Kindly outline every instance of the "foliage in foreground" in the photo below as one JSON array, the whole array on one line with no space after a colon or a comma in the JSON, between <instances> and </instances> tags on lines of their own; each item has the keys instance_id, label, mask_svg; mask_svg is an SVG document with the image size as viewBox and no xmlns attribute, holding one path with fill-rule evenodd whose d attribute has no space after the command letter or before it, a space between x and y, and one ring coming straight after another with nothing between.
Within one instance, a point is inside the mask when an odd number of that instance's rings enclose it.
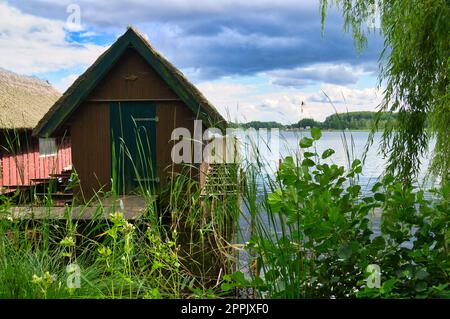
<instances>
[{"instance_id":1,"label":"foliage in foreground","mask_svg":"<svg viewBox=\"0 0 450 319\"><path fill-rule=\"evenodd\" d=\"M236 197L211 200L203 199L195 182L181 174L175 183L169 185L164 195L167 209L159 212L149 197L147 215L132 224L120 214L111 214L108 219L94 220L87 224L67 218L59 222L47 220L24 220L9 218L10 204L7 198L2 198L0 225L0 298L184 298L233 296L233 288L238 288L239 296L246 296L249 290L254 298L271 298L432 297L450 298L448 245L450 241L449 222L450 185L430 191L431 198L423 191L402 184L389 175L373 186L371 194L363 194L357 180L362 171L362 163L356 159L347 169L332 163L334 150L329 149L318 155L313 143L321 138L321 131L315 128L299 142L303 153L302 160L289 156L282 161L275 179L265 191L257 187L259 169L247 168L243 192L244 211L236 202ZM229 236L222 237L225 231L236 230L236 223L228 225L222 221L228 217L236 221L248 220L252 233L244 249L251 258L235 265L240 270L231 275L226 274L236 255L230 248L243 247L229 242ZM367 265L379 265L381 272L381 288L370 288L366 281L369 275ZM74 271L66 268L74 263L80 267L80 288L69 288L66 283Z\"/></svg>"},{"instance_id":2,"label":"foliage in foreground","mask_svg":"<svg viewBox=\"0 0 450 319\"><path fill-rule=\"evenodd\" d=\"M312 138L304 137L300 142L300 147L304 149L304 158L300 163L292 157L286 157L280 166L273 190L260 205L266 206L268 216L255 215L253 222L254 233L245 247L254 259L256 266L249 280L239 272L227 278L224 289L236 287L252 287L258 297L281 298L333 298L366 297L401 298L406 297L450 297L450 261L448 256L450 212L449 206L450 194L450 184L431 192L431 200L425 199L424 192L402 184L389 175L373 186L371 195L361 196L361 186L354 183L362 171L361 161L355 159L349 169L328 163L334 153L331 148L318 155L312 146L321 136L320 130L312 129ZM368 265L379 265L381 272L381 288L369 287L366 280L371 274L367 272Z\"/></svg>"},{"instance_id":3,"label":"foliage in foreground","mask_svg":"<svg viewBox=\"0 0 450 319\"><path fill-rule=\"evenodd\" d=\"M115 213L105 216L99 214L89 221L74 220L70 217L73 207L66 207L66 219L21 219L11 215L9 199L5 197L1 198L0 213L0 298L195 298L221 294L213 285L218 281L217 274L225 274L225 267L220 260L220 238L214 238L214 229L220 227L220 207L214 212L205 217L207 203L199 204L198 189L188 190L194 183L181 176L170 187L165 210L158 210L149 200L148 211L139 220L129 221L125 219L122 213ZM76 277L77 273L81 276L77 283Z\"/></svg>"},{"instance_id":4,"label":"foliage in foreground","mask_svg":"<svg viewBox=\"0 0 450 319\"><path fill-rule=\"evenodd\" d=\"M182 281L180 260L176 253L175 242L164 236L155 236L150 228L142 232L125 220L121 214L113 214L110 219L111 223L102 234L82 234L73 227L67 228L60 225L48 223L35 226L25 233L18 220L14 226L3 220L0 244L0 298L136 298L181 297L183 286L188 284ZM80 280L78 289L74 274L78 271L75 267L79 267ZM49 227L47 234L43 233ZM74 284L68 286L68 282Z\"/></svg>"}]
</instances>

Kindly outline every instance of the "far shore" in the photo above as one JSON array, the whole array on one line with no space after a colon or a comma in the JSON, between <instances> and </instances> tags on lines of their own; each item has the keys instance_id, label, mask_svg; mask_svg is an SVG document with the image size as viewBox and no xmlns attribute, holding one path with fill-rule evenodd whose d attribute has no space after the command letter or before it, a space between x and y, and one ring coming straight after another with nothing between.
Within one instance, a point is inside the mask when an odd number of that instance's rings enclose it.
<instances>
[{"instance_id":1,"label":"far shore","mask_svg":"<svg viewBox=\"0 0 450 319\"><path fill-rule=\"evenodd\" d=\"M348 132L371 132L371 130L369 129L347 129L343 130L335 129L321 129L322 132ZM294 128L295 129L289 128L290 129L285 128L282 128L279 130L297 132L297 131L304 132L308 132L312 129L308 129ZM377 130L377 132L381 132L381 130Z\"/></svg>"}]
</instances>

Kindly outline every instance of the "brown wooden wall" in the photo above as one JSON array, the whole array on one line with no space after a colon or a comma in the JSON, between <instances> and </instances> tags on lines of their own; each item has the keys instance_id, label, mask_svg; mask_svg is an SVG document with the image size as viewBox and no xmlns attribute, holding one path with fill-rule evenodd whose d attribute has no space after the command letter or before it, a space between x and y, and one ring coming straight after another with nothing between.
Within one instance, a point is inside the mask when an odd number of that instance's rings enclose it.
<instances>
[{"instance_id":1,"label":"brown wooden wall","mask_svg":"<svg viewBox=\"0 0 450 319\"><path fill-rule=\"evenodd\" d=\"M125 99L174 99L178 98L165 82L147 63L142 56L133 49L129 48L124 54L118 63L112 68L104 79L91 94L90 99L114 99L118 100Z\"/></svg>"},{"instance_id":2,"label":"brown wooden wall","mask_svg":"<svg viewBox=\"0 0 450 319\"><path fill-rule=\"evenodd\" d=\"M86 199L94 194L93 189L97 190L103 185L105 190L109 190L111 174L111 150L109 108L110 101L147 100L156 104L156 111L159 121L156 126L157 170L158 176L163 184L167 175L172 169L171 150L173 145L170 141L172 130L176 127L186 127L193 133L195 114L181 102L170 88L134 49L128 49L122 57L93 91L85 102L77 109L68 122L71 123L71 133L73 156L73 164L79 175L83 192ZM180 171L178 166L174 171Z\"/></svg>"},{"instance_id":3,"label":"brown wooden wall","mask_svg":"<svg viewBox=\"0 0 450 319\"><path fill-rule=\"evenodd\" d=\"M158 102L156 111L159 121L157 124L157 136L156 140L157 150L157 168L158 176L163 183L167 176L170 176L172 171L176 173L181 171L181 167L173 164L171 157L171 150L175 142L171 140L171 135L173 130L178 127L183 127L189 129L192 139L194 134L194 124L195 116L193 112L189 109L180 100L175 102ZM198 180L198 172L192 170L191 177Z\"/></svg>"},{"instance_id":4,"label":"brown wooden wall","mask_svg":"<svg viewBox=\"0 0 450 319\"><path fill-rule=\"evenodd\" d=\"M72 156L73 166L77 173L81 182L82 194L87 201L95 193L94 190L104 189L110 190L111 166L110 128L109 111L109 103L102 103L84 102L77 110L73 117L71 130L72 152Z\"/></svg>"}]
</instances>

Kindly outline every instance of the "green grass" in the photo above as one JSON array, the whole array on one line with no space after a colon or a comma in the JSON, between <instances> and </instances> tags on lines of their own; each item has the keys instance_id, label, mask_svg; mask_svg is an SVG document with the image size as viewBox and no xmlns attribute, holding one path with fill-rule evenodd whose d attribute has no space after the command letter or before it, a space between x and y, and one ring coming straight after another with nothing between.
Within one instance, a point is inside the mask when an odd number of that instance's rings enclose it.
<instances>
[{"instance_id":1,"label":"green grass","mask_svg":"<svg viewBox=\"0 0 450 319\"><path fill-rule=\"evenodd\" d=\"M9 210L23 199L19 192L12 197L3 196L0 201L0 298L191 298L224 295L219 286L223 276L232 271L232 253L229 241L232 237L233 219L230 211L238 213L237 198L205 198L196 180L192 178L193 167L185 164L178 173L175 168L169 169L174 177L159 187L149 180L155 176L149 157L142 151L149 141L137 138L138 158L132 158L125 144L116 145L121 151L117 159L113 149L113 184L111 191L101 191L85 204L78 200L66 208L67 219L60 221L51 219L31 220L13 219ZM134 193L145 199L146 212L132 224L116 214L105 219L99 213L89 222L71 220L72 210L77 206L95 205L102 196L117 198L119 186L115 181L124 181L124 176L118 176L118 167L124 163L125 158L130 158L136 175L143 178ZM66 272L66 266L76 263L81 269L81 289L67 289L66 280L70 274ZM53 205L51 187L41 204L51 210ZM10 146L21 139L10 138ZM147 176L140 176L144 171Z\"/></svg>"},{"instance_id":2,"label":"green grass","mask_svg":"<svg viewBox=\"0 0 450 319\"><path fill-rule=\"evenodd\" d=\"M348 159L347 167L327 166L314 147L314 141L320 138L320 131L313 129L311 138L300 135L302 148L285 158L277 171L268 171L267 159L258 157L252 162L243 161L237 166L231 166L231 171L218 170L218 179L236 185L237 194L217 195L224 190L213 184L203 191L193 175L194 166L172 167L173 177L157 189L152 183L141 183L135 192L146 199L146 213L132 223L116 213L105 219L99 215L87 222L72 220L23 220L10 218L9 213L15 198L0 197L0 298L221 298L228 297L279 298L418 297L436 297L448 296L448 243L448 187L435 192L435 202L425 201L416 189L402 187L393 180L384 180L373 197L362 195L356 184L361 164L353 158L352 135L342 134L343 146ZM365 265L379 262L384 272L384 285L381 290L365 289ZM369 218L375 207L381 207L386 213L381 225L382 239L371 241ZM65 268L72 263L80 266L81 288L67 288L68 273ZM420 229L412 250L407 250L400 245L413 229ZM153 167L146 156L139 152L139 163ZM110 192L97 195L119 196L114 186ZM140 150L148 141L138 141ZM116 168L112 178L119 179ZM135 172L143 171L134 163ZM130 156L123 144L124 156ZM74 205L67 208L68 217ZM47 205L51 210L50 195ZM338 180L345 176L345 183Z\"/></svg>"}]
</instances>

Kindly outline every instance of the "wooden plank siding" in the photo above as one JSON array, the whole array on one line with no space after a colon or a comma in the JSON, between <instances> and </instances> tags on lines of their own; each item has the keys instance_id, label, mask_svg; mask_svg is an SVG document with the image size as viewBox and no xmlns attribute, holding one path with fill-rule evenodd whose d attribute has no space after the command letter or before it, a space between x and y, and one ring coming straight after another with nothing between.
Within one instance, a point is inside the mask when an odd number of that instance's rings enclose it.
<instances>
[{"instance_id":1,"label":"wooden plank siding","mask_svg":"<svg viewBox=\"0 0 450 319\"><path fill-rule=\"evenodd\" d=\"M2 149L0 156L0 187L2 192L14 190L14 186L23 186L32 185L32 179L41 178L48 178L50 174L59 173L72 165L71 152L71 146L70 139L66 138L57 141L58 145L58 150L57 155L44 157L39 155L39 139L31 137L31 130L28 136L20 135L21 143L21 148L17 147L14 151L5 151L3 147L8 148L2 141Z\"/></svg>"},{"instance_id":2,"label":"wooden plank siding","mask_svg":"<svg viewBox=\"0 0 450 319\"><path fill-rule=\"evenodd\" d=\"M88 99L101 99L116 100L137 99L141 100L164 99L176 99L178 98L161 77L152 69L141 55L133 49L129 48L124 53L120 60L116 63L90 95Z\"/></svg>"},{"instance_id":3,"label":"wooden plank siding","mask_svg":"<svg viewBox=\"0 0 450 319\"><path fill-rule=\"evenodd\" d=\"M156 110L159 121L156 127L157 139L156 137L157 151L157 169L158 175L163 185L168 176L181 171L181 165L174 165L171 156L171 150L176 141L171 141L171 134L174 129L180 127L186 128L191 132L191 136L193 139L194 131L194 124L195 116L192 111L185 106L183 102L179 101L180 102L158 102ZM192 179L193 178L199 181L199 173L195 170L191 170L190 174ZM194 153L192 148L192 157Z\"/></svg>"},{"instance_id":4,"label":"wooden plank siding","mask_svg":"<svg viewBox=\"0 0 450 319\"><path fill-rule=\"evenodd\" d=\"M77 110L73 117L73 123L71 127L72 155L73 166L81 182L81 194L86 201L94 195L95 191L102 189L106 190L110 190L111 168L111 161L109 103L89 102L84 102Z\"/></svg>"},{"instance_id":5,"label":"wooden plank siding","mask_svg":"<svg viewBox=\"0 0 450 319\"><path fill-rule=\"evenodd\" d=\"M158 177L163 184L172 168L171 149L173 144L170 140L173 129L177 127L187 127L193 133L195 115L176 95L165 82L134 49L129 48L100 82L87 98L72 115L68 121L71 125L70 133L72 142L73 165L78 174L81 184L84 199L88 200L94 194L94 190L102 188L106 191L110 189L111 169L111 133L109 113L110 103L116 101L153 101L156 105L156 114L159 119L156 125L156 165ZM179 172L179 167L173 169Z\"/></svg>"}]
</instances>

